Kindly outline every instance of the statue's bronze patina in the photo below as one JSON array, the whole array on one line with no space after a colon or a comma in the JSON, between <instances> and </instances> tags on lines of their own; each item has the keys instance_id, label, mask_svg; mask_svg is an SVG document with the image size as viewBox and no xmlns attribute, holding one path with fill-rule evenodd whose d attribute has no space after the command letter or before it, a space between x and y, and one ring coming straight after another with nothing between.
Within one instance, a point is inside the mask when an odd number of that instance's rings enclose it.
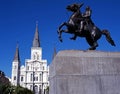
<instances>
[{"instance_id":1,"label":"statue's bronze patina","mask_svg":"<svg viewBox=\"0 0 120 94\"><path fill-rule=\"evenodd\" d=\"M82 14L80 10L80 9L83 5L83 3L79 4L74 4L68 5L66 9L69 11L73 12L73 13L68 21L69 22L65 22L59 26L58 30L59 38L59 39L62 43L62 36L61 38L62 32L73 34L75 35L71 38L70 39L74 40L78 37L77 36L81 37L85 37L88 43L91 47L90 46L89 50L95 50L98 45L97 40L100 39L101 36L104 35L105 35L108 42L113 46L115 46L115 44L110 35L109 31L105 29L101 31L92 21L91 18L91 10L89 6L86 7L86 9L85 13ZM62 29L63 26L66 26L67 28L66 30Z\"/></svg>"}]
</instances>

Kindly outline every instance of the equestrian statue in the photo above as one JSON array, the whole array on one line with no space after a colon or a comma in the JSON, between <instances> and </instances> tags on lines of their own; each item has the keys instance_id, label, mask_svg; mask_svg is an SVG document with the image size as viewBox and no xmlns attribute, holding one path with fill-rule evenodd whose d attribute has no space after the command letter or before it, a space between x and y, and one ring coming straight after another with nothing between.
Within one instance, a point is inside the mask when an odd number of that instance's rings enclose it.
<instances>
[{"instance_id":1,"label":"equestrian statue","mask_svg":"<svg viewBox=\"0 0 120 94\"><path fill-rule=\"evenodd\" d=\"M62 43L62 32L73 34L74 36L69 39L74 40L76 40L77 37L85 37L87 41L90 46L89 50L95 50L98 45L97 40L101 38L102 35L105 35L108 42L113 46L115 46L115 44L113 40L110 35L109 31L105 29L104 30L100 30L93 22L91 19L91 13L92 11L88 5L86 8L85 13L81 13L80 9L83 5L83 3L78 4L76 3L74 4L68 5L66 8L67 10L72 12L73 13L68 21L69 22L65 22L60 25L57 32L58 32L59 38L59 39ZM65 27L63 26L66 26L66 29L65 30L61 28Z\"/></svg>"}]
</instances>

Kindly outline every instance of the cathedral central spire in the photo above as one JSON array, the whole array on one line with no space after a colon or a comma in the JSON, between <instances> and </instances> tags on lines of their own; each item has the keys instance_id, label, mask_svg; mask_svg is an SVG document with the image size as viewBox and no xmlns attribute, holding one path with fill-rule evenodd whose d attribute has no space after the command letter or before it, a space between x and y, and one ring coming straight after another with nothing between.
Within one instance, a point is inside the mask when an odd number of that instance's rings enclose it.
<instances>
[{"instance_id":1,"label":"cathedral central spire","mask_svg":"<svg viewBox=\"0 0 120 94\"><path fill-rule=\"evenodd\" d=\"M39 35L38 28L38 23L36 23L36 29L33 41L33 47L40 47Z\"/></svg>"}]
</instances>

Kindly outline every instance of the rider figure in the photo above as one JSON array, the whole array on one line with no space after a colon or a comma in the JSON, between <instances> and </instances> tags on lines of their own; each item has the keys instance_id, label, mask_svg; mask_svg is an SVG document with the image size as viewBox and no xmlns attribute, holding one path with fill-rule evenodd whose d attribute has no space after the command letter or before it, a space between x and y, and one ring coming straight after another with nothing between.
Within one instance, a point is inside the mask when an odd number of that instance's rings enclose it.
<instances>
[{"instance_id":1,"label":"rider figure","mask_svg":"<svg viewBox=\"0 0 120 94\"><path fill-rule=\"evenodd\" d=\"M86 25L89 31L91 31L91 28L89 28L90 23L91 25L95 25L94 24L91 19L91 15L92 11L89 6L87 6L84 14L82 15L83 19L80 23L80 31L79 31L80 33L83 29L85 25Z\"/></svg>"},{"instance_id":2,"label":"rider figure","mask_svg":"<svg viewBox=\"0 0 120 94\"><path fill-rule=\"evenodd\" d=\"M84 26L86 26L85 30L86 29L87 29L91 35L91 36L94 41L93 35L91 34L92 32L92 28L95 29L94 26L95 28L94 24L91 19L91 15L92 11L88 5L85 10L85 13L82 14L82 18L83 17L78 26L78 30L75 31L80 33L84 30ZM75 40L77 36L75 34L71 39Z\"/></svg>"}]
</instances>

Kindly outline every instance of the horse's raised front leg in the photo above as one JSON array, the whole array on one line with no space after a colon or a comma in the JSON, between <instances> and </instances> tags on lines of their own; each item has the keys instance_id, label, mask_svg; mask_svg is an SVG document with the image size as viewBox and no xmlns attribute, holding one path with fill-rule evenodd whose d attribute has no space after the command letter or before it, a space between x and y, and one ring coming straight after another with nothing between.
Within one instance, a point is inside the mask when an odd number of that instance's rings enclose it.
<instances>
[{"instance_id":1,"label":"horse's raised front leg","mask_svg":"<svg viewBox=\"0 0 120 94\"><path fill-rule=\"evenodd\" d=\"M59 34L58 39L59 37L60 42L62 42L62 35L61 37L63 30L60 30L58 34Z\"/></svg>"},{"instance_id":2,"label":"horse's raised front leg","mask_svg":"<svg viewBox=\"0 0 120 94\"><path fill-rule=\"evenodd\" d=\"M61 36L63 31L64 32L67 30L61 30L61 29L64 25L65 27L67 23L65 22L63 23L59 26L59 27L57 32L59 36L58 36L60 41L62 42L62 36Z\"/></svg>"},{"instance_id":3,"label":"horse's raised front leg","mask_svg":"<svg viewBox=\"0 0 120 94\"><path fill-rule=\"evenodd\" d=\"M66 22L62 23L59 27L57 33L58 31L58 35L61 31L61 28L66 25Z\"/></svg>"},{"instance_id":4,"label":"horse's raised front leg","mask_svg":"<svg viewBox=\"0 0 120 94\"><path fill-rule=\"evenodd\" d=\"M62 32L66 32L64 33L68 32L67 28L66 30L60 30L59 34L59 38L60 42L63 42L62 37Z\"/></svg>"}]
</instances>

